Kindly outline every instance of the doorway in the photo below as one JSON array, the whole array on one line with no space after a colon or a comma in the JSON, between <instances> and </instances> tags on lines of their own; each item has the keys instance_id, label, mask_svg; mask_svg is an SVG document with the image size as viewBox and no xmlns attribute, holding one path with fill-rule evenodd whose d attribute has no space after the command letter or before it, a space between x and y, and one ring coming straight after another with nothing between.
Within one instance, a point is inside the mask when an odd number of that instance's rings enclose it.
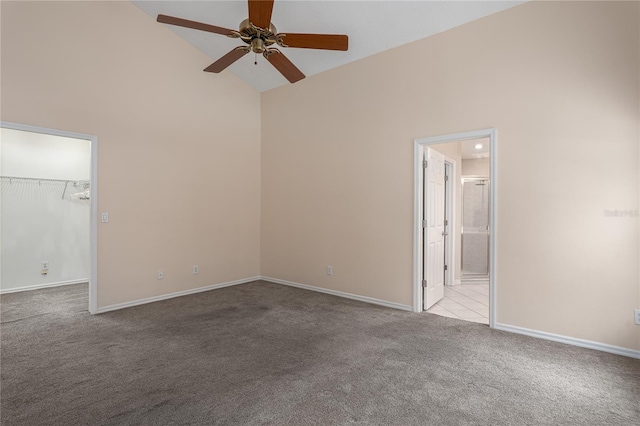
<instances>
[{"instance_id":1,"label":"doorway","mask_svg":"<svg viewBox=\"0 0 640 426\"><path fill-rule=\"evenodd\" d=\"M415 141L414 150L415 169L414 192L414 312L426 311L487 324L494 326L496 313L495 294L495 218L496 194L495 187L491 187L496 178L496 133L495 128L477 131L419 139ZM466 215L462 212L465 203L467 207Z\"/></svg>"},{"instance_id":2,"label":"doorway","mask_svg":"<svg viewBox=\"0 0 640 426\"><path fill-rule=\"evenodd\" d=\"M0 249L2 256L0 272L0 293L28 294L33 290L51 291L49 287L70 288L84 285L84 297L88 297L88 309L92 314L97 312L97 142L95 136L6 122L1 122L2 140L2 159L0 172L2 187L2 202L0 212L4 232L0 236Z\"/></svg>"}]
</instances>

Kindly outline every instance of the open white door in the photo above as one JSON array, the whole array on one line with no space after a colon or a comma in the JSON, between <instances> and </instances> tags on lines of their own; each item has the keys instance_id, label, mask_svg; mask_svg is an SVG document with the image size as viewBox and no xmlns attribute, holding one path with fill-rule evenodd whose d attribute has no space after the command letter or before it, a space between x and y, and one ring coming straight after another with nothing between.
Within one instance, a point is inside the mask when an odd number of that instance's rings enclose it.
<instances>
[{"instance_id":1,"label":"open white door","mask_svg":"<svg viewBox=\"0 0 640 426\"><path fill-rule=\"evenodd\" d=\"M445 202L445 172L444 155L426 146L425 156L426 166L424 173L424 196L423 247L423 309L427 310L444 297L444 236L445 228L444 224Z\"/></svg>"}]
</instances>

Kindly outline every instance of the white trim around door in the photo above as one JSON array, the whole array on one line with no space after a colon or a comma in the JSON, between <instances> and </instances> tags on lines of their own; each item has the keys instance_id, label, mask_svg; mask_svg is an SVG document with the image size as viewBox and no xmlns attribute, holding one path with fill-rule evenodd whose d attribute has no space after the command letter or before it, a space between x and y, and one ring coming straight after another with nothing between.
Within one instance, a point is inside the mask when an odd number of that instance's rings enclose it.
<instances>
[{"instance_id":1,"label":"white trim around door","mask_svg":"<svg viewBox=\"0 0 640 426\"><path fill-rule=\"evenodd\" d=\"M90 263L89 296L89 304L88 309L91 314L97 313L97 241L98 235L97 231L98 217L97 207L98 185L98 141L97 136L27 125L1 121L0 127L16 130L79 139L90 141L91 161L90 175L91 185L90 208Z\"/></svg>"},{"instance_id":2,"label":"white trim around door","mask_svg":"<svg viewBox=\"0 0 640 426\"><path fill-rule=\"evenodd\" d=\"M497 278L496 259L497 189L497 132L495 128L423 138L414 140L414 222L413 226L414 242L414 266L413 289L413 312L423 312L422 299L422 273L423 251L422 244L423 192L423 162L425 147L429 145L477 139L490 138L490 176L492 180L492 189L490 193L490 231L489 235L490 247L490 297L489 324L491 328L495 328L496 322L496 284Z\"/></svg>"}]
</instances>

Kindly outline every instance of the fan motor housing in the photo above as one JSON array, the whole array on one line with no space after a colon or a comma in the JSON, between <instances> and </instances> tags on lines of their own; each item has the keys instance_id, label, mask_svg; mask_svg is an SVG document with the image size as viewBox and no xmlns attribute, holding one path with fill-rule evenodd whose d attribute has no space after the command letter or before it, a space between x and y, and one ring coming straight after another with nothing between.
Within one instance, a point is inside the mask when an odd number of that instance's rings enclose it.
<instances>
[{"instance_id":1,"label":"fan motor housing","mask_svg":"<svg viewBox=\"0 0 640 426\"><path fill-rule=\"evenodd\" d=\"M259 54L264 52L268 46L276 43L276 38L277 30L274 24L270 24L269 29L264 29L257 27L250 22L249 19L244 19L239 26L239 33L242 35L241 39L246 43L250 45L253 52Z\"/></svg>"}]
</instances>

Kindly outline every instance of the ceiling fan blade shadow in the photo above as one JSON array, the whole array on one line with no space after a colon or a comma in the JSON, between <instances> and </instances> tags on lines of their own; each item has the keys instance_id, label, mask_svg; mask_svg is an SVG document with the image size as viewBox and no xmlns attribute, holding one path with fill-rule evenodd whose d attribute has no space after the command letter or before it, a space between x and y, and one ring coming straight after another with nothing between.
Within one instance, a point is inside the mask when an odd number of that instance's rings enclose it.
<instances>
[{"instance_id":1,"label":"ceiling fan blade shadow","mask_svg":"<svg viewBox=\"0 0 640 426\"><path fill-rule=\"evenodd\" d=\"M282 36L282 41L286 47L316 49L331 50L348 51L348 35L320 34L282 33L277 36Z\"/></svg>"},{"instance_id":2,"label":"ceiling fan blade shadow","mask_svg":"<svg viewBox=\"0 0 640 426\"><path fill-rule=\"evenodd\" d=\"M259 28L265 29L269 29L269 25L270 26L274 0L248 0L249 21Z\"/></svg>"},{"instance_id":3,"label":"ceiling fan blade shadow","mask_svg":"<svg viewBox=\"0 0 640 426\"><path fill-rule=\"evenodd\" d=\"M291 83L294 83L306 77L283 53L276 49L271 49L263 54L268 61Z\"/></svg>"},{"instance_id":4,"label":"ceiling fan blade shadow","mask_svg":"<svg viewBox=\"0 0 640 426\"><path fill-rule=\"evenodd\" d=\"M233 33L233 30L208 24L184 19L160 14L157 17L157 22L178 26L199 30L213 33L225 35L229 35Z\"/></svg>"},{"instance_id":5,"label":"ceiling fan blade shadow","mask_svg":"<svg viewBox=\"0 0 640 426\"><path fill-rule=\"evenodd\" d=\"M226 54L219 59L208 67L203 70L207 72L219 73L248 53L248 48L244 47L237 47Z\"/></svg>"}]
</instances>

